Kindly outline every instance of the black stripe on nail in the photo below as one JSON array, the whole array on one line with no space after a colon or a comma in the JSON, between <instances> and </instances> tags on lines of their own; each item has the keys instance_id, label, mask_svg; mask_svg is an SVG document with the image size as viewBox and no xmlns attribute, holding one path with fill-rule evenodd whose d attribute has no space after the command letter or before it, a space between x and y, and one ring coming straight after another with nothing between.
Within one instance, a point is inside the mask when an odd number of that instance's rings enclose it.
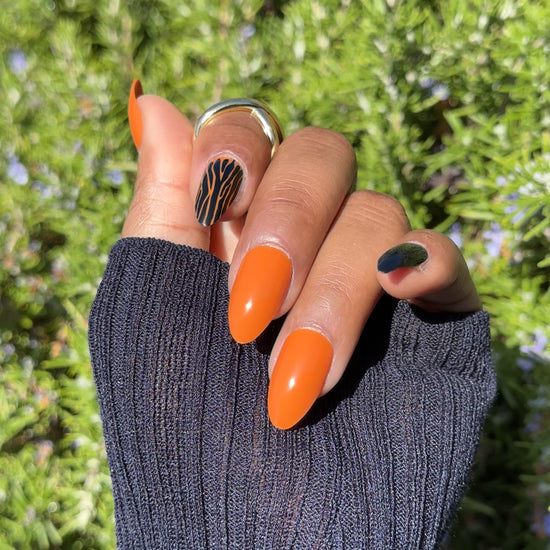
<instances>
[{"instance_id":1,"label":"black stripe on nail","mask_svg":"<svg viewBox=\"0 0 550 550\"><path fill-rule=\"evenodd\" d=\"M219 157L209 163L198 190L195 202L195 211L197 219L202 225L209 226L216 222L228 208L235 198L243 179L243 170L236 160L225 157Z\"/></svg>"},{"instance_id":2,"label":"black stripe on nail","mask_svg":"<svg viewBox=\"0 0 550 550\"><path fill-rule=\"evenodd\" d=\"M424 247L415 243L403 243L392 248L385 252L378 260L378 270L384 273L388 273L402 267L415 267L425 262L428 258L428 253Z\"/></svg>"}]
</instances>

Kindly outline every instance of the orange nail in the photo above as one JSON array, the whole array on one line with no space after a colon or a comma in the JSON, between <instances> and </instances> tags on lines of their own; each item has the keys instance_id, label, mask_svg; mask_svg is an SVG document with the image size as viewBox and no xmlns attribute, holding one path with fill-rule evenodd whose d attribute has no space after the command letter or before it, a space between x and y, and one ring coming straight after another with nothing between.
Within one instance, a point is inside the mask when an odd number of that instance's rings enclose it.
<instances>
[{"instance_id":1,"label":"orange nail","mask_svg":"<svg viewBox=\"0 0 550 550\"><path fill-rule=\"evenodd\" d=\"M300 329L291 333L284 342L275 365L271 379L268 394L268 411L272 424L278 428L283 429L290 428L303 418L320 394L331 366L333 357L333 349L328 340L318 332L308 329Z\"/></svg>"},{"instance_id":2,"label":"orange nail","mask_svg":"<svg viewBox=\"0 0 550 550\"><path fill-rule=\"evenodd\" d=\"M282 251L270 246L259 246L250 250L243 259L237 275L230 295L228 316L230 332L235 340L240 343L248 343L258 337L273 319L282 304L290 285L292 274L292 266L290 260Z\"/></svg>"},{"instance_id":3,"label":"orange nail","mask_svg":"<svg viewBox=\"0 0 550 550\"><path fill-rule=\"evenodd\" d=\"M142 86L139 80L135 79L132 84L129 96L128 109L128 116L131 133L136 147L139 150L142 138L142 119L137 100L143 93Z\"/></svg>"}]
</instances>

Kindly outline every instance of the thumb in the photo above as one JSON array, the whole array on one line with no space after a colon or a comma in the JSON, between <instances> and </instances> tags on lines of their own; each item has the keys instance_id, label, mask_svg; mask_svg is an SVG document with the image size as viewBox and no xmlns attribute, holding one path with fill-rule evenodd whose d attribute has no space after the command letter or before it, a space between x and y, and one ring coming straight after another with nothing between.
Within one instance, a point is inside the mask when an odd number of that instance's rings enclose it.
<instances>
[{"instance_id":1,"label":"thumb","mask_svg":"<svg viewBox=\"0 0 550 550\"><path fill-rule=\"evenodd\" d=\"M130 91L129 106L129 123L134 141L139 150L138 168L134 194L122 233L122 237L153 237L208 250L210 236L209 229L202 226L197 222L194 210L194 201L191 197L189 186L190 180L190 171L193 149L193 127L186 117L173 105L164 99L156 96L141 95L141 84L135 80Z\"/></svg>"},{"instance_id":2,"label":"thumb","mask_svg":"<svg viewBox=\"0 0 550 550\"><path fill-rule=\"evenodd\" d=\"M415 230L408 233L393 247L387 251L379 258L377 278L380 284L387 293L399 299L405 299L427 311L448 312L467 312L481 309L482 305L464 258L452 240L441 234L427 230Z\"/></svg>"}]
</instances>

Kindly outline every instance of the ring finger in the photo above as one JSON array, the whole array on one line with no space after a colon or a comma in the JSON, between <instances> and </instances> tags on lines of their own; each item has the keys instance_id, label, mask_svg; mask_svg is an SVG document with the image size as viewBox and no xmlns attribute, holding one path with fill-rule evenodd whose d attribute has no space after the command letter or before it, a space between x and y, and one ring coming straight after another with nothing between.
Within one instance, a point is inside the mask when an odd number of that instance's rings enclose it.
<instances>
[{"instance_id":1,"label":"ring finger","mask_svg":"<svg viewBox=\"0 0 550 550\"><path fill-rule=\"evenodd\" d=\"M268 398L268 409L273 424L281 428L289 428L301 419L319 396L332 388L340 378L353 352L367 319L382 294L375 267L377 258L409 230L408 220L400 204L391 197L370 191L358 191L348 197L324 242L309 273L306 283L287 317L276 342L270 358L271 379Z\"/></svg>"}]
</instances>

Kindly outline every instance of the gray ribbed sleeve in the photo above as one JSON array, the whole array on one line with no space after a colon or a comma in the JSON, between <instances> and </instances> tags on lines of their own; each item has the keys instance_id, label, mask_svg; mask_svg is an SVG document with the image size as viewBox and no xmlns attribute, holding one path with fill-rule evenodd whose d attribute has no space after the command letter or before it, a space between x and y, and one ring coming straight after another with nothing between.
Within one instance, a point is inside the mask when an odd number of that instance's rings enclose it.
<instances>
[{"instance_id":1,"label":"gray ribbed sleeve","mask_svg":"<svg viewBox=\"0 0 550 550\"><path fill-rule=\"evenodd\" d=\"M90 315L89 341L114 492L118 548L125 549L191 550L196 549L432 549L439 545L463 493L485 415L497 388L490 355L487 313L458 316L426 314L388 298L383 299L371 317L345 375L335 390L319 400L301 426L282 432L269 424L266 408L268 355L276 333L275 326L257 341L242 347L231 340L227 324L227 265L205 252L159 240L128 238L115 244Z\"/></svg>"}]
</instances>

